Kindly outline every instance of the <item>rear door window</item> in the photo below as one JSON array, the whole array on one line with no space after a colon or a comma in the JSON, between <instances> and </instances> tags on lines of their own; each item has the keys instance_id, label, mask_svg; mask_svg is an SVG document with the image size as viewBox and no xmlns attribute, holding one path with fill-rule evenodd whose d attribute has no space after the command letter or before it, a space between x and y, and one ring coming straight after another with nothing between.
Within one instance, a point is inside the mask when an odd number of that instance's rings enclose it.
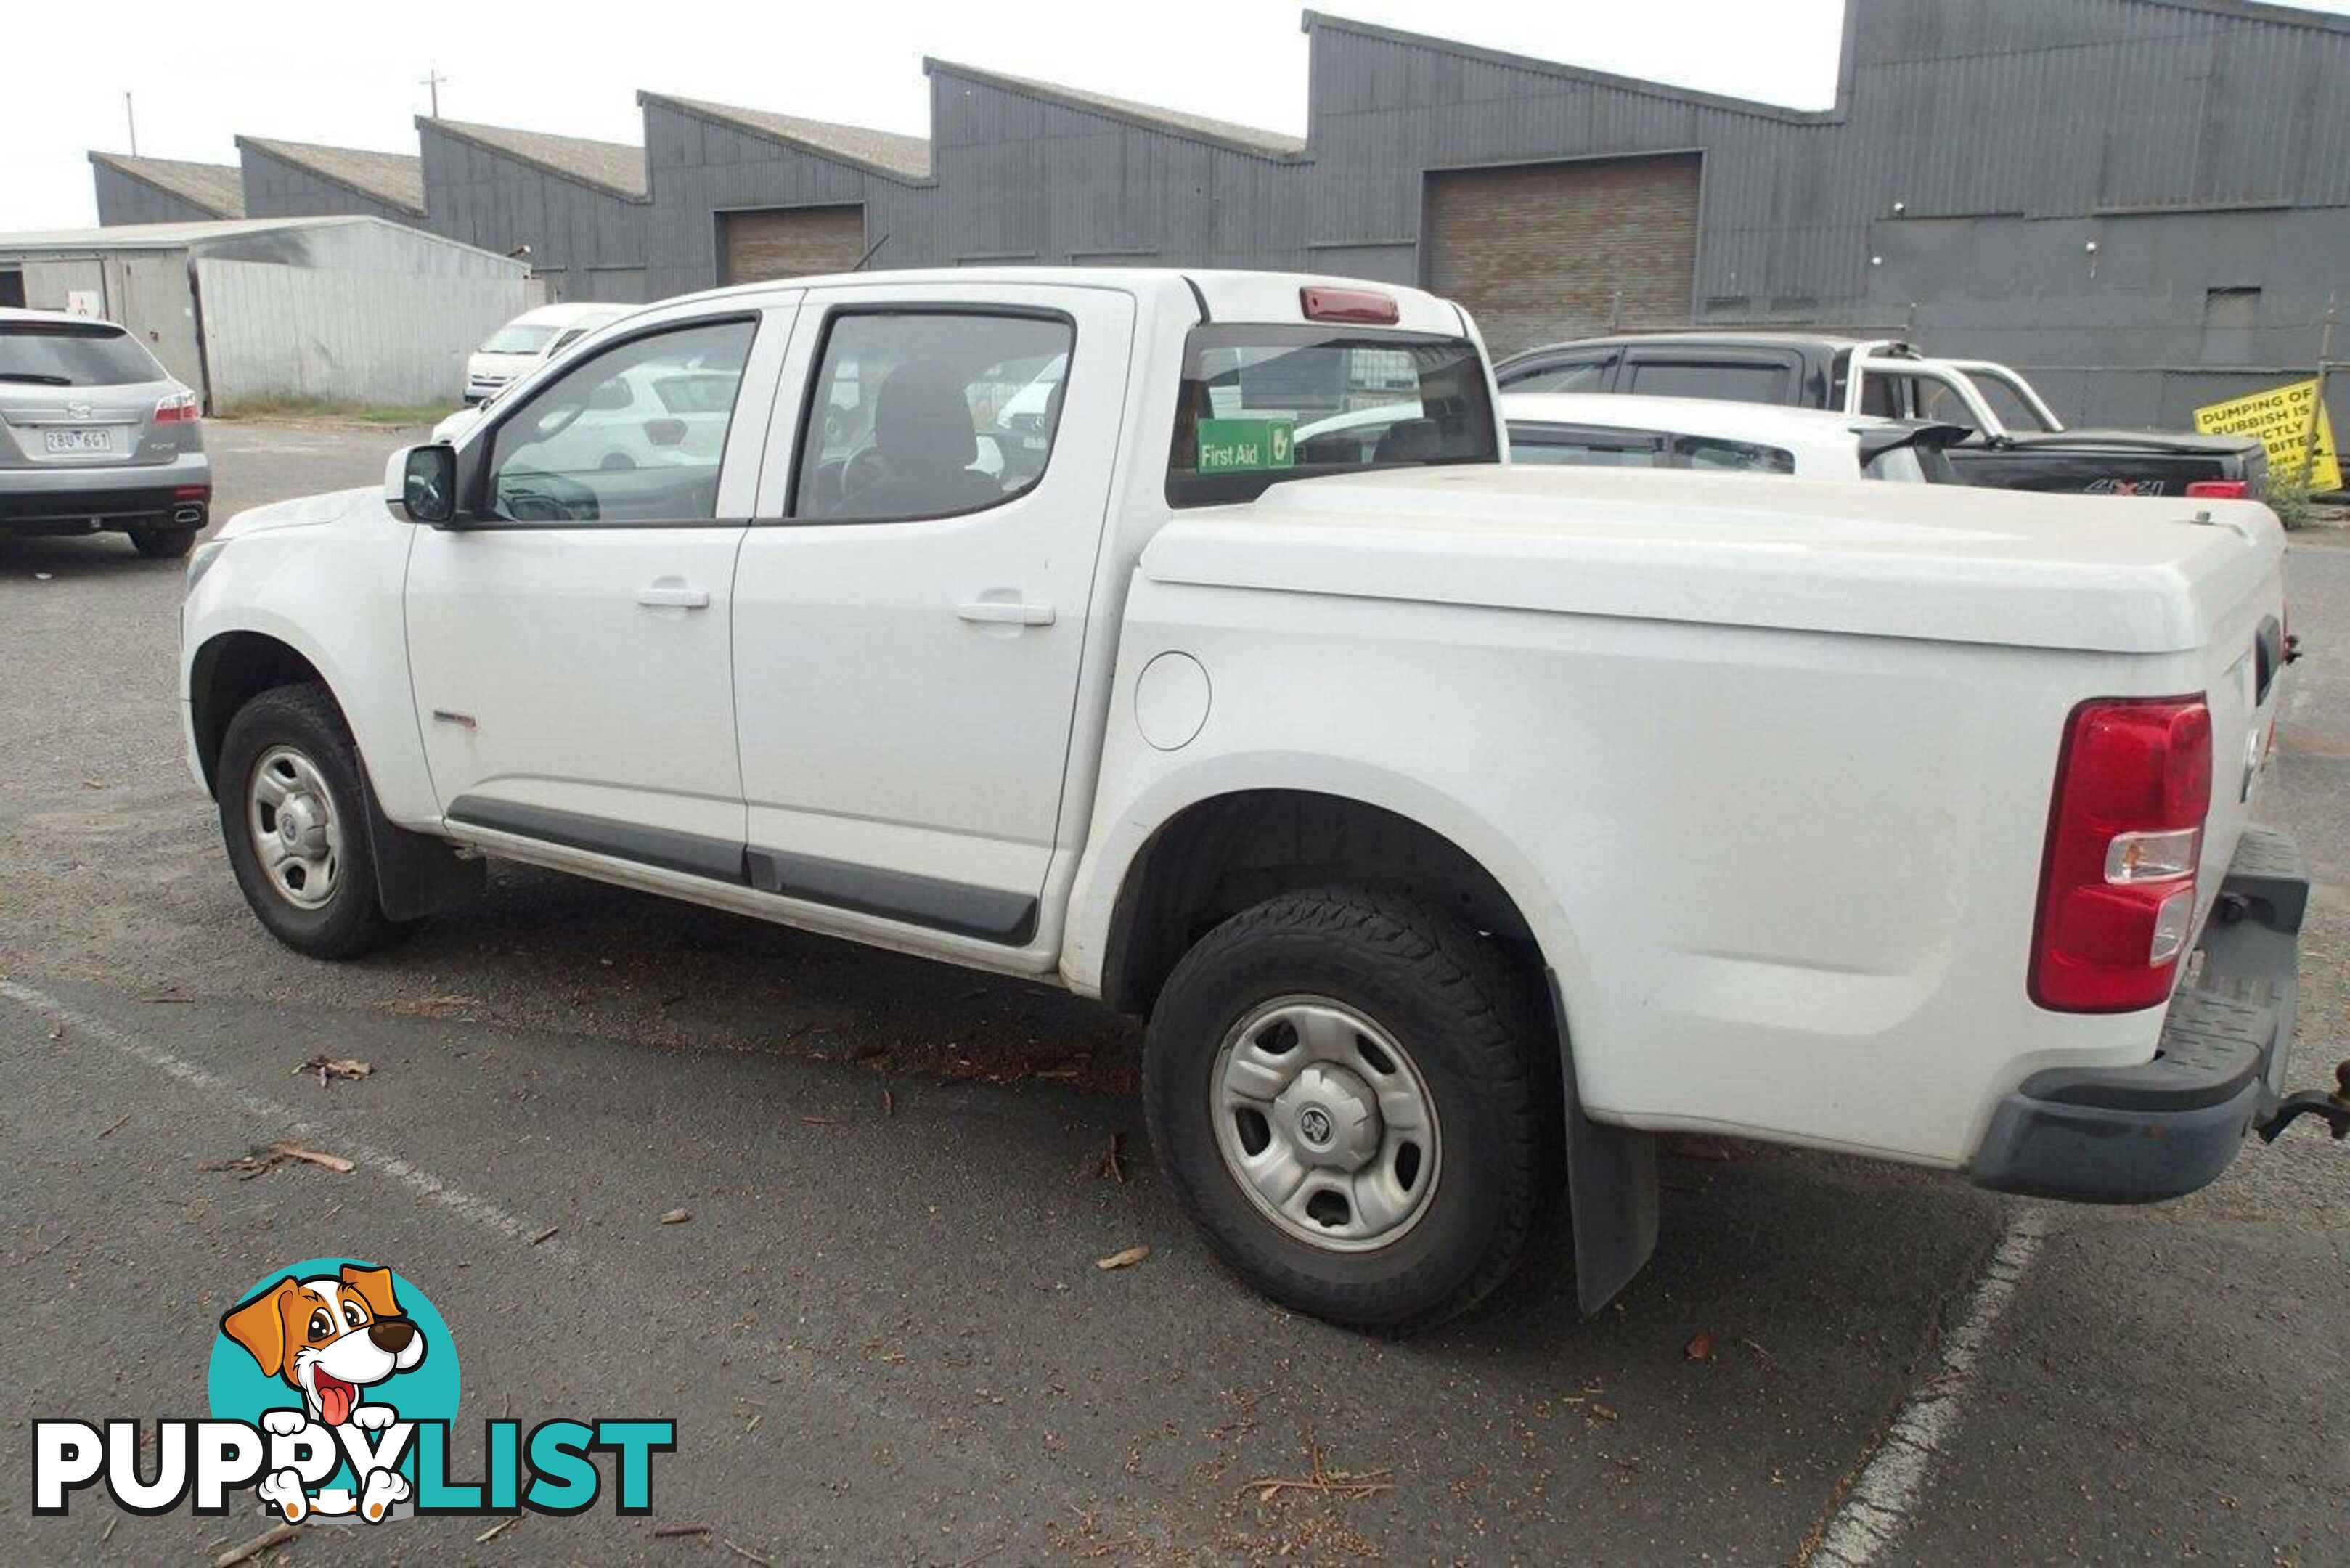
<instances>
[{"instance_id":1,"label":"rear door window","mask_svg":"<svg viewBox=\"0 0 2350 1568\"><path fill-rule=\"evenodd\" d=\"M1395 332L1367 333L1322 326L1212 325L1196 327L1187 338L1180 400L1170 448L1166 493L1171 506L1187 507L1249 500L1284 480L1393 467L1499 462L1499 441L1484 361L1466 338Z\"/></svg>"},{"instance_id":2,"label":"rear door window","mask_svg":"<svg viewBox=\"0 0 2350 1568\"><path fill-rule=\"evenodd\" d=\"M1075 339L1074 322L1058 313L972 310L844 311L830 322L801 438L792 515L795 519L847 522L908 521L982 512L1024 494L1041 481L1053 451Z\"/></svg>"},{"instance_id":3,"label":"rear door window","mask_svg":"<svg viewBox=\"0 0 2350 1568\"><path fill-rule=\"evenodd\" d=\"M1667 437L1659 432L1513 422L1510 429L1513 462L1537 465L1652 468L1663 465Z\"/></svg>"},{"instance_id":4,"label":"rear door window","mask_svg":"<svg viewBox=\"0 0 2350 1568\"><path fill-rule=\"evenodd\" d=\"M1609 370L1613 364L1613 355L1597 355L1583 358L1549 361L1497 376L1498 382L1504 389L1523 392L1597 392L1605 390Z\"/></svg>"},{"instance_id":5,"label":"rear door window","mask_svg":"<svg viewBox=\"0 0 2350 1568\"><path fill-rule=\"evenodd\" d=\"M1682 435L1673 438L1675 465L1699 471L1792 474L1795 468L1794 454L1787 450L1763 444L1711 438Z\"/></svg>"},{"instance_id":6,"label":"rear door window","mask_svg":"<svg viewBox=\"0 0 2350 1568\"><path fill-rule=\"evenodd\" d=\"M1685 356L1667 358L1635 355L1628 358L1619 389L1637 394L1775 404L1789 402L1794 369L1786 363L1764 358L1700 358Z\"/></svg>"},{"instance_id":7,"label":"rear door window","mask_svg":"<svg viewBox=\"0 0 2350 1568\"><path fill-rule=\"evenodd\" d=\"M62 321L19 321L0 323L0 383L64 387L115 386L162 381L170 379L145 348L120 327L104 324Z\"/></svg>"}]
</instances>

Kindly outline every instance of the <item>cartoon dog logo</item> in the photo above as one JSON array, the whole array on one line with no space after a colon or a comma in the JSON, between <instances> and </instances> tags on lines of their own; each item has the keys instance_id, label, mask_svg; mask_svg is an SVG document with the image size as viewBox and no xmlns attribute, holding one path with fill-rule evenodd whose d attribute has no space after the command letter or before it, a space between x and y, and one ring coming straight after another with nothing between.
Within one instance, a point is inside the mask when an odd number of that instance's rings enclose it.
<instances>
[{"instance_id":1,"label":"cartoon dog logo","mask_svg":"<svg viewBox=\"0 0 2350 1568\"><path fill-rule=\"evenodd\" d=\"M299 1279L288 1275L223 1315L222 1332L251 1355L265 1376L279 1378L302 1395L304 1408L265 1410L261 1425L271 1434L292 1436L312 1424L380 1432L400 1418L389 1403L362 1403L362 1392L422 1363L427 1347L423 1332L400 1311L390 1270L344 1263L338 1274ZM263 1501L275 1504L291 1523L312 1512L326 1515L357 1514L380 1522L411 1490L408 1478L388 1466L359 1475L357 1495L338 1488L308 1495L296 1469L284 1468L264 1477L255 1489Z\"/></svg>"}]
</instances>

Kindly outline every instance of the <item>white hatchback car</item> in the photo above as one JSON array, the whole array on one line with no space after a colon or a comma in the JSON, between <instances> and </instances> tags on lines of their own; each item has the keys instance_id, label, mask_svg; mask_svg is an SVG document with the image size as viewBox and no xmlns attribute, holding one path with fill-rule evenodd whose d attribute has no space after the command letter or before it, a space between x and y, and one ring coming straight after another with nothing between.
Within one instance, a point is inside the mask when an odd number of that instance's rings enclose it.
<instances>
[{"instance_id":1,"label":"white hatchback car","mask_svg":"<svg viewBox=\"0 0 2350 1568\"><path fill-rule=\"evenodd\" d=\"M1790 474L1804 478L1960 483L1942 449L1970 434L1963 427L1819 410L1721 400L1607 394L1507 393L1501 398L1514 463L1661 468Z\"/></svg>"},{"instance_id":2,"label":"white hatchback car","mask_svg":"<svg viewBox=\"0 0 2350 1568\"><path fill-rule=\"evenodd\" d=\"M642 308L637 305L569 301L532 308L497 330L469 357L463 392L463 406L474 409L499 395L510 383L536 369L588 333Z\"/></svg>"}]
</instances>

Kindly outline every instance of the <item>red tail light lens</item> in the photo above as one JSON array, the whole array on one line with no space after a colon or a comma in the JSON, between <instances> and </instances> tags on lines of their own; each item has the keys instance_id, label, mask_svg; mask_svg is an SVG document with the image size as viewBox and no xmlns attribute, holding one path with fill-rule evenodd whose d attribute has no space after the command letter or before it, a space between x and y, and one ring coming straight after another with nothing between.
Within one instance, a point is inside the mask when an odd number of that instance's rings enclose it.
<instances>
[{"instance_id":1,"label":"red tail light lens","mask_svg":"<svg viewBox=\"0 0 2350 1568\"><path fill-rule=\"evenodd\" d=\"M2251 493L2248 482L2233 480L2221 481L2192 481L2186 486L2185 494L2188 498L2208 499L2247 499Z\"/></svg>"},{"instance_id":2,"label":"red tail light lens","mask_svg":"<svg viewBox=\"0 0 2350 1568\"><path fill-rule=\"evenodd\" d=\"M1399 306L1394 296L1376 290L1310 286L1301 288L1302 311L1307 319L1393 326L1399 322Z\"/></svg>"},{"instance_id":3,"label":"red tail light lens","mask_svg":"<svg viewBox=\"0 0 2350 1568\"><path fill-rule=\"evenodd\" d=\"M154 411L155 423L162 424L196 421L200 417L197 400L192 393L182 393L159 400Z\"/></svg>"},{"instance_id":4,"label":"red tail light lens","mask_svg":"<svg viewBox=\"0 0 2350 1568\"><path fill-rule=\"evenodd\" d=\"M2097 700L2081 705L2070 718L2057 772L2030 974L2030 995L2043 1009L2082 1012L2126 1012L2158 1005L2167 998L2192 931L2197 862L2210 795L2213 743L2206 701L2196 697L2156 700Z\"/></svg>"}]
</instances>

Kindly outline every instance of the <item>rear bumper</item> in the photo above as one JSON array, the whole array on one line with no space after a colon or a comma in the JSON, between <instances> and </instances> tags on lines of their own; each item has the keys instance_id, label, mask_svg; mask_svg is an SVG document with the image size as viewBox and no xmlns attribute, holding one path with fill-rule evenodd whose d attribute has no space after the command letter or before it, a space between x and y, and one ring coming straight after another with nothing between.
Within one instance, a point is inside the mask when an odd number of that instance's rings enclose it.
<instances>
[{"instance_id":1,"label":"rear bumper","mask_svg":"<svg viewBox=\"0 0 2350 1568\"><path fill-rule=\"evenodd\" d=\"M2146 1202L2179 1196L2206 1186L2232 1162L2249 1128L2266 1118L2278 1104L2294 1020L2298 941L2309 880L2293 840L2274 829L2252 827L2244 832L2189 973L2170 1003L2154 1060L2121 1068L2053 1068L2032 1075L2002 1101L1970 1168L1974 1183L1995 1190L2088 1202Z\"/></svg>"},{"instance_id":2,"label":"rear bumper","mask_svg":"<svg viewBox=\"0 0 2350 1568\"><path fill-rule=\"evenodd\" d=\"M104 526L129 523L168 524L185 508L196 508L195 523L203 521L211 501L213 479L208 455L201 451L181 454L170 463L0 470L0 531L33 531L47 527Z\"/></svg>"}]
</instances>

